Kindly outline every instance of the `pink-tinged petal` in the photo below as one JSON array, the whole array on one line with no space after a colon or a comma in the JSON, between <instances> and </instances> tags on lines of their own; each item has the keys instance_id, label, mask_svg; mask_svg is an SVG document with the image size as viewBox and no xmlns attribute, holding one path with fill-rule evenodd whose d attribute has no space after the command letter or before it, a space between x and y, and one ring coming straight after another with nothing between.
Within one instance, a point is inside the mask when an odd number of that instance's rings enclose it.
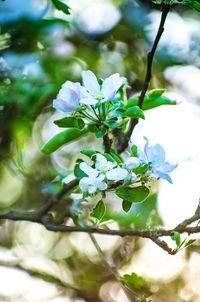
<instances>
[{"instance_id":1,"label":"pink-tinged petal","mask_svg":"<svg viewBox=\"0 0 200 302\"><path fill-rule=\"evenodd\" d=\"M98 99L97 101L96 99L91 97L86 97L88 98L82 98L80 99L80 103L88 106L88 105L92 106L90 105L96 105L98 103Z\"/></svg>"},{"instance_id":2,"label":"pink-tinged petal","mask_svg":"<svg viewBox=\"0 0 200 302\"><path fill-rule=\"evenodd\" d=\"M75 107L68 102L65 101L61 99L56 98L58 99L53 100L53 108L54 108L59 111L61 112L68 113L72 112L74 111L76 107Z\"/></svg>"},{"instance_id":3,"label":"pink-tinged petal","mask_svg":"<svg viewBox=\"0 0 200 302\"><path fill-rule=\"evenodd\" d=\"M53 102L53 107L59 111L67 113L73 112L79 105L79 84L68 81L67 82L63 84L61 89L58 94L56 98Z\"/></svg>"},{"instance_id":4,"label":"pink-tinged petal","mask_svg":"<svg viewBox=\"0 0 200 302\"><path fill-rule=\"evenodd\" d=\"M128 171L122 168L118 167L116 168L115 168L107 172L106 175L107 179L110 180L116 181L123 180L128 176Z\"/></svg>"},{"instance_id":5,"label":"pink-tinged petal","mask_svg":"<svg viewBox=\"0 0 200 302\"><path fill-rule=\"evenodd\" d=\"M93 72L89 71L82 71L82 75L83 83L84 87L88 90L87 91L94 96L98 95L99 93L100 95L100 86L98 82L96 77Z\"/></svg>"},{"instance_id":6,"label":"pink-tinged petal","mask_svg":"<svg viewBox=\"0 0 200 302\"><path fill-rule=\"evenodd\" d=\"M102 85L102 94L104 98L103 102L104 101L108 101L112 100L115 96L117 92L122 85L124 81L125 80L121 77L120 77L118 73L116 73L105 79Z\"/></svg>"}]
</instances>

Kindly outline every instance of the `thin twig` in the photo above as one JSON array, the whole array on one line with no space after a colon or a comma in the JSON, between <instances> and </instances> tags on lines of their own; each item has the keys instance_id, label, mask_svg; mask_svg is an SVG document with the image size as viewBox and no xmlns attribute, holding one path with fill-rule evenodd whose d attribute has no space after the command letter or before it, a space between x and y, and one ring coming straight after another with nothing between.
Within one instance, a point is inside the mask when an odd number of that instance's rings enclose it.
<instances>
[{"instance_id":1,"label":"thin twig","mask_svg":"<svg viewBox=\"0 0 200 302\"><path fill-rule=\"evenodd\" d=\"M162 35L164 31L164 28L165 22L171 6L168 4L163 4L162 8L162 12L159 27L156 36L151 49L147 56L147 62L146 73L144 83L139 97L138 106L142 109L143 102L150 83L152 75L152 66L155 53L159 42ZM134 129L138 122L138 118L132 118L130 122L128 130L126 134L126 139L123 139L120 143L118 147L118 153L122 153L127 147L131 136Z\"/></svg>"},{"instance_id":2,"label":"thin twig","mask_svg":"<svg viewBox=\"0 0 200 302\"><path fill-rule=\"evenodd\" d=\"M106 256L99 245L94 235L90 234L89 233L90 238L94 245L101 258L105 264L106 266L114 277L120 284L125 294L129 300L129 301L134 302L139 302L137 298L130 289L126 286L125 285L122 281L115 267L109 263L109 262Z\"/></svg>"}]
</instances>

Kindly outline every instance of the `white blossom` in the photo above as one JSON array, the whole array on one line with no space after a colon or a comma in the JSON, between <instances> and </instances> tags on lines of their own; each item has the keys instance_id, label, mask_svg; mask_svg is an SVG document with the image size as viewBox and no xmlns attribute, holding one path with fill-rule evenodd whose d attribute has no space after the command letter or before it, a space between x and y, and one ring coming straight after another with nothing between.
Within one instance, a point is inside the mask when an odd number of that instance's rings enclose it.
<instances>
[{"instance_id":1,"label":"white blossom","mask_svg":"<svg viewBox=\"0 0 200 302\"><path fill-rule=\"evenodd\" d=\"M138 148L138 154L140 159L145 163L149 163L150 165L151 172L159 178L165 179L166 180L170 183L172 183L172 179L168 173L172 172L177 166L177 164L172 165L165 162L165 151L161 145L159 144L154 145L149 147L149 139L146 137L143 138L147 141L146 142L144 149L144 153L140 150Z\"/></svg>"},{"instance_id":2,"label":"white blossom","mask_svg":"<svg viewBox=\"0 0 200 302\"><path fill-rule=\"evenodd\" d=\"M102 154L99 153L96 155L95 168L91 167L90 165L85 162L80 163L80 169L89 177L83 177L80 181L79 185L82 191L85 192L92 194L98 191L98 190L102 191L107 189L108 185L107 181L118 181L123 180L128 176L129 172L125 169L118 166L116 165L118 164L107 160Z\"/></svg>"},{"instance_id":3,"label":"white blossom","mask_svg":"<svg viewBox=\"0 0 200 302\"><path fill-rule=\"evenodd\" d=\"M76 110L79 105L80 97L80 85L79 83L75 83L68 81L63 84L61 89L58 94L56 98L53 102L53 107L59 111L62 112L66 113L70 113Z\"/></svg>"},{"instance_id":4,"label":"white blossom","mask_svg":"<svg viewBox=\"0 0 200 302\"><path fill-rule=\"evenodd\" d=\"M118 167L117 167L113 169L112 169L106 173L106 176L108 180L118 181L123 180L127 177L129 173L128 172L126 169Z\"/></svg>"},{"instance_id":5,"label":"white blossom","mask_svg":"<svg viewBox=\"0 0 200 302\"><path fill-rule=\"evenodd\" d=\"M89 71L83 71L82 73L83 85L80 90L81 92L81 96L80 103L87 105L95 105L100 101L101 103L111 101L116 95L119 89L122 85L124 81L124 78L120 77L119 73L114 74L107 78L103 81L102 85L99 84L97 79L93 72Z\"/></svg>"},{"instance_id":6,"label":"white blossom","mask_svg":"<svg viewBox=\"0 0 200 302\"><path fill-rule=\"evenodd\" d=\"M107 189L107 184L103 181L104 179L104 175L101 175L97 177L91 176L82 178L79 183L80 189L84 192L88 192L89 194L93 194L97 192L97 190L98 190L102 191Z\"/></svg>"}]
</instances>

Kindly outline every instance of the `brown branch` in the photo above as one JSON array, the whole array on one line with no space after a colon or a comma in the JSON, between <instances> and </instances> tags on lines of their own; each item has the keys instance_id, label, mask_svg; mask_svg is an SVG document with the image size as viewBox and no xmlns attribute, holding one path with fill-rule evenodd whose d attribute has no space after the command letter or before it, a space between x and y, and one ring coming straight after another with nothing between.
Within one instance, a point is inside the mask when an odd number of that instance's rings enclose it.
<instances>
[{"instance_id":1,"label":"brown branch","mask_svg":"<svg viewBox=\"0 0 200 302\"><path fill-rule=\"evenodd\" d=\"M147 62L146 73L144 83L139 97L138 106L142 109L143 102L150 83L152 75L152 66L155 53L161 37L164 31L164 28L165 22L171 6L170 4L163 4L162 8L162 12L159 27L156 36L151 49L147 56ZM128 146L129 141L133 131L138 122L138 118L132 118L130 122L128 130L126 134L126 137L122 136L121 137L122 140L119 143L118 149L118 153L122 153Z\"/></svg>"},{"instance_id":2,"label":"brown branch","mask_svg":"<svg viewBox=\"0 0 200 302\"><path fill-rule=\"evenodd\" d=\"M151 240L165 251L169 254L171 255L175 255L176 254L178 250L176 249L174 249L170 248L168 244L163 240L161 240L157 237L153 238L155 237L151 237Z\"/></svg>"},{"instance_id":3,"label":"brown branch","mask_svg":"<svg viewBox=\"0 0 200 302\"><path fill-rule=\"evenodd\" d=\"M112 141L109 137L108 133L104 135L103 138L104 148L105 146L105 151L106 153L110 153L111 149Z\"/></svg>"},{"instance_id":4,"label":"brown branch","mask_svg":"<svg viewBox=\"0 0 200 302\"><path fill-rule=\"evenodd\" d=\"M187 233L188 235L198 233L200 233L200 227L198 224L195 226L189 226L194 222L200 220L200 205L199 203L194 215L180 223L175 228L171 229L141 230L134 229L122 230L104 229L88 226L82 227L70 226L53 221L53 215L48 212L55 203L60 201L65 195L78 185L79 180L75 179L66 185L58 194L54 196L43 206L36 211L28 212L18 212L12 211L5 213L0 214L0 219L5 219L17 221L26 221L38 223L44 226L47 230L55 232L64 232L68 233L77 232L92 234L100 234L116 236L124 237L127 236L132 236L150 239L170 254L175 254L175 250L171 249L167 244L167 243L159 239L161 237L173 236L174 232L179 232L180 234Z\"/></svg>"},{"instance_id":5,"label":"brown branch","mask_svg":"<svg viewBox=\"0 0 200 302\"><path fill-rule=\"evenodd\" d=\"M55 195L50 198L49 201L39 208L38 210L34 211L27 212L9 211L10 212L0 214L0 219L6 219L18 221L21 220L27 221L36 222L40 223L42 218L53 206L55 204L58 202L68 193L74 188L78 185L79 181L78 179L74 179L63 187L63 189Z\"/></svg>"}]
</instances>

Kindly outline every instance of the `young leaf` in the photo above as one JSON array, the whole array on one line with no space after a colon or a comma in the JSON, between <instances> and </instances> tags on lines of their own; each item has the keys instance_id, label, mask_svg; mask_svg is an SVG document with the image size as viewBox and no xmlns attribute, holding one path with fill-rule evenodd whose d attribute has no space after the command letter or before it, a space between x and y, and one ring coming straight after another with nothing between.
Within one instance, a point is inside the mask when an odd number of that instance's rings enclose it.
<instances>
[{"instance_id":1,"label":"young leaf","mask_svg":"<svg viewBox=\"0 0 200 302\"><path fill-rule=\"evenodd\" d=\"M166 91L163 89L152 89L147 96L145 96L142 107L143 110L147 110L155 108L162 105L175 105L177 104L176 101L172 101L168 98L162 95ZM137 105L139 100L139 98L137 97L133 99L131 99L129 100L127 106L126 104L126 108L130 108Z\"/></svg>"},{"instance_id":2,"label":"young leaf","mask_svg":"<svg viewBox=\"0 0 200 302\"><path fill-rule=\"evenodd\" d=\"M90 216L95 218L99 220L102 220L103 216L104 217L106 209L104 202L101 199L93 209L90 215Z\"/></svg>"},{"instance_id":3,"label":"young leaf","mask_svg":"<svg viewBox=\"0 0 200 302\"><path fill-rule=\"evenodd\" d=\"M92 122L88 124L88 130L93 133L95 133L98 129L96 125L96 123Z\"/></svg>"},{"instance_id":4,"label":"young leaf","mask_svg":"<svg viewBox=\"0 0 200 302\"><path fill-rule=\"evenodd\" d=\"M190 239L187 241L186 242L184 245L185 248L193 244L196 240L197 239Z\"/></svg>"},{"instance_id":5,"label":"young leaf","mask_svg":"<svg viewBox=\"0 0 200 302\"><path fill-rule=\"evenodd\" d=\"M147 187L143 186L139 186L134 188L130 187L126 186L128 187L120 187L116 189L116 192L117 196L131 203L136 203L144 201L148 196L149 194L149 190Z\"/></svg>"},{"instance_id":6,"label":"young leaf","mask_svg":"<svg viewBox=\"0 0 200 302\"><path fill-rule=\"evenodd\" d=\"M52 153L58 149L65 144L70 143L76 140L87 133L89 133L88 132L87 128L82 130L81 130L73 128L72 129L68 129L56 135L47 142L47 143L42 146L41 150L43 153L48 155Z\"/></svg>"},{"instance_id":7,"label":"young leaf","mask_svg":"<svg viewBox=\"0 0 200 302\"><path fill-rule=\"evenodd\" d=\"M107 132L107 128L106 127L102 127L100 128L95 132L95 136L98 138L99 138L103 137L106 133Z\"/></svg>"},{"instance_id":8,"label":"young leaf","mask_svg":"<svg viewBox=\"0 0 200 302\"><path fill-rule=\"evenodd\" d=\"M136 273L129 274L131 275L126 274L122 277L121 278L122 282L135 293L140 296L147 297L151 295L152 293L150 288L147 284L145 280L144 280L142 276L136 274Z\"/></svg>"},{"instance_id":9,"label":"young leaf","mask_svg":"<svg viewBox=\"0 0 200 302\"><path fill-rule=\"evenodd\" d=\"M59 10L68 15L70 14L70 7L66 4L62 2L59 0L52 0L53 5L55 6L57 10Z\"/></svg>"},{"instance_id":10,"label":"young leaf","mask_svg":"<svg viewBox=\"0 0 200 302\"><path fill-rule=\"evenodd\" d=\"M85 174L80 168L80 163L83 162L81 159L78 159L76 162L74 169L74 174L76 178L80 179L84 177L85 177L89 176Z\"/></svg>"},{"instance_id":11,"label":"young leaf","mask_svg":"<svg viewBox=\"0 0 200 302\"><path fill-rule=\"evenodd\" d=\"M200 12L200 2L195 0L175 0L174 3L177 4L182 4L187 6L197 11L198 12Z\"/></svg>"},{"instance_id":12,"label":"young leaf","mask_svg":"<svg viewBox=\"0 0 200 302\"><path fill-rule=\"evenodd\" d=\"M107 127L112 128L113 128L113 129L118 127L117 118L115 117L113 118L112 118L108 120L107 119L104 123Z\"/></svg>"},{"instance_id":13,"label":"young leaf","mask_svg":"<svg viewBox=\"0 0 200 302\"><path fill-rule=\"evenodd\" d=\"M139 118L145 119L143 111L140 107L136 106L132 106L134 107L131 107L125 110L126 111L122 113L121 116L124 117Z\"/></svg>"},{"instance_id":14,"label":"young leaf","mask_svg":"<svg viewBox=\"0 0 200 302\"><path fill-rule=\"evenodd\" d=\"M87 157L91 158L98 153L98 152L94 150L90 150L84 149L86 150L81 150L80 153L82 153L84 155L89 156Z\"/></svg>"},{"instance_id":15,"label":"young leaf","mask_svg":"<svg viewBox=\"0 0 200 302\"><path fill-rule=\"evenodd\" d=\"M120 164L123 163L123 160L119 154L113 149L111 149L110 153L114 159L116 163Z\"/></svg>"},{"instance_id":16,"label":"young leaf","mask_svg":"<svg viewBox=\"0 0 200 302\"><path fill-rule=\"evenodd\" d=\"M54 121L55 124L60 127L65 128L74 128L83 129L85 125L84 121L80 118L72 117L64 117L64 118Z\"/></svg>"},{"instance_id":17,"label":"young leaf","mask_svg":"<svg viewBox=\"0 0 200 302\"><path fill-rule=\"evenodd\" d=\"M173 232L175 233L171 236L172 240L176 242L176 246L179 247L181 243L181 237L179 232Z\"/></svg>"},{"instance_id":18,"label":"young leaf","mask_svg":"<svg viewBox=\"0 0 200 302\"><path fill-rule=\"evenodd\" d=\"M136 157L138 156L138 152L137 151L138 147L136 145L132 145L131 147L131 151L133 156Z\"/></svg>"},{"instance_id":19,"label":"young leaf","mask_svg":"<svg viewBox=\"0 0 200 302\"><path fill-rule=\"evenodd\" d=\"M128 212L130 209L132 205L132 203L128 201L124 200L123 199L122 205L122 209L126 212Z\"/></svg>"},{"instance_id":20,"label":"young leaf","mask_svg":"<svg viewBox=\"0 0 200 302\"><path fill-rule=\"evenodd\" d=\"M134 173L137 174L141 174L147 172L147 171L149 168L149 164L144 164L134 169Z\"/></svg>"}]
</instances>

